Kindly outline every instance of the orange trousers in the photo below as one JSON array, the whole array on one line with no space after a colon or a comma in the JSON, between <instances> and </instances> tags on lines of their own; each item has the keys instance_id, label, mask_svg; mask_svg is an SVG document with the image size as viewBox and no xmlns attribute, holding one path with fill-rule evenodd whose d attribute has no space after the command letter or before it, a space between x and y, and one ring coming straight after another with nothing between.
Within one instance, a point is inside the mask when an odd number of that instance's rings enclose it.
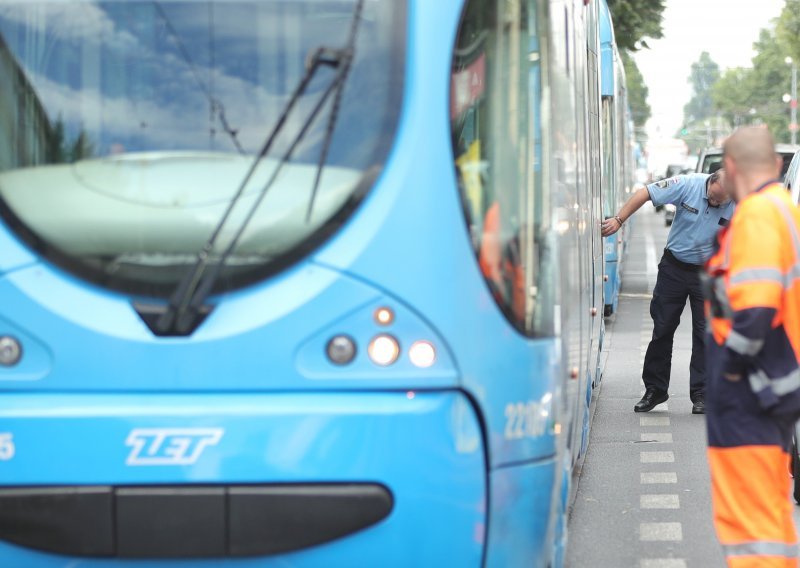
<instances>
[{"instance_id":1,"label":"orange trousers","mask_svg":"<svg viewBox=\"0 0 800 568\"><path fill-rule=\"evenodd\" d=\"M729 568L798 568L797 536L792 516L792 504L790 500L791 482L789 464L790 456L780 446L765 445L726 447L708 447L708 457L711 474L713 514L716 531L728 564Z\"/></svg>"}]
</instances>

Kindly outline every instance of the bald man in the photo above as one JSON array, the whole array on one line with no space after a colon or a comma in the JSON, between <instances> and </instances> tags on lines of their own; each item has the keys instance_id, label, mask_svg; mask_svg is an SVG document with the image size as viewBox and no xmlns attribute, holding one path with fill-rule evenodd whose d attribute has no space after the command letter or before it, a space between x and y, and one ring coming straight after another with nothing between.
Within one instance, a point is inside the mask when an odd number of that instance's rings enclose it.
<instances>
[{"instance_id":1,"label":"bald man","mask_svg":"<svg viewBox=\"0 0 800 568\"><path fill-rule=\"evenodd\" d=\"M711 473L713 510L717 534L730 567L797 567L797 541L790 500L789 454L794 423L800 415L800 215L779 179L781 160L775 155L773 139L766 128L747 127L737 130L724 144L725 185L738 205L728 227L719 232L716 251L706 264L706 305L710 335L707 340L707 407L708 457Z\"/></svg>"}]
</instances>

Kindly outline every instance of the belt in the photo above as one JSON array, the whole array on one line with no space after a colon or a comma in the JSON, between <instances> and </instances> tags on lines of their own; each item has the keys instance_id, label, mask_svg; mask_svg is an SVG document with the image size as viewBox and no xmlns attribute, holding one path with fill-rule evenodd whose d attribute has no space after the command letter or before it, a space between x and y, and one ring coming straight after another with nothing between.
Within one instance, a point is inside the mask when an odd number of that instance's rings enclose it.
<instances>
[{"instance_id":1,"label":"belt","mask_svg":"<svg viewBox=\"0 0 800 568\"><path fill-rule=\"evenodd\" d=\"M668 249L664 248L664 258L674 265L686 271L694 272L698 272L702 270L704 266L700 265L692 264L681 261L675 257L673 253Z\"/></svg>"}]
</instances>

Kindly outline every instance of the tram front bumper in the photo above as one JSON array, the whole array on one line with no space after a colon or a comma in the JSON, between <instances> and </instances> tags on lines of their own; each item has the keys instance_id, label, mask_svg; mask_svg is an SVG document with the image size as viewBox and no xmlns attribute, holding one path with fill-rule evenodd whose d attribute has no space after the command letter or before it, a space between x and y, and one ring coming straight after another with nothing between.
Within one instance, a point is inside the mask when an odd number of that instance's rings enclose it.
<instances>
[{"instance_id":1,"label":"tram front bumper","mask_svg":"<svg viewBox=\"0 0 800 568\"><path fill-rule=\"evenodd\" d=\"M296 394L100 395L8 394L0 402L0 542L0 564L35 566L45 552L68 556L115 558L210 558L292 554L293 565L353 565L409 565L439 561L467 566L481 563L486 527L486 477L483 441L478 419L468 399L457 391L430 392Z\"/></svg>"}]
</instances>

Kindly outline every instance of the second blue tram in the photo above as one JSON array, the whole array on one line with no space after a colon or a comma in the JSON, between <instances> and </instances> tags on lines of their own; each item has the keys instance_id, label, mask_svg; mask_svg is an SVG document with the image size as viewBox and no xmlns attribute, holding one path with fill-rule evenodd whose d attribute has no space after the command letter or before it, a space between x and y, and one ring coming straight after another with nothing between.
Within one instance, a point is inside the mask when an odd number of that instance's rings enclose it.
<instances>
[{"instance_id":1,"label":"second blue tram","mask_svg":"<svg viewBox=\"0 0 800 568\"><path fill-rule=\"evenodd\" d=\"M601 40L601 85L603 146L604 214L605 218L615 215L630 196L634 178L632 134L624 68L614 37L613 23L605 0L601 0L600 34ZM604 249L605 257L604 316L608 317L616 312L622 283L621 278L626 246L632 220L628 220L617 233L605 238Z\"/></svg>"},{"instance_id":2,"label":"second blue tram","mask_svg":"<svg viewBox=\"0 0 800 568\"><path fill-rule=\"evenodd\" d=\"M32 567L179 566L561 566L572 471L587 447L592 389L599 382L604 306L602 241L604 135L599 15L607 8L597 0L222 0L101 1L0 0L0 412L0 565Z\"/></svg>"}]
</instances>

